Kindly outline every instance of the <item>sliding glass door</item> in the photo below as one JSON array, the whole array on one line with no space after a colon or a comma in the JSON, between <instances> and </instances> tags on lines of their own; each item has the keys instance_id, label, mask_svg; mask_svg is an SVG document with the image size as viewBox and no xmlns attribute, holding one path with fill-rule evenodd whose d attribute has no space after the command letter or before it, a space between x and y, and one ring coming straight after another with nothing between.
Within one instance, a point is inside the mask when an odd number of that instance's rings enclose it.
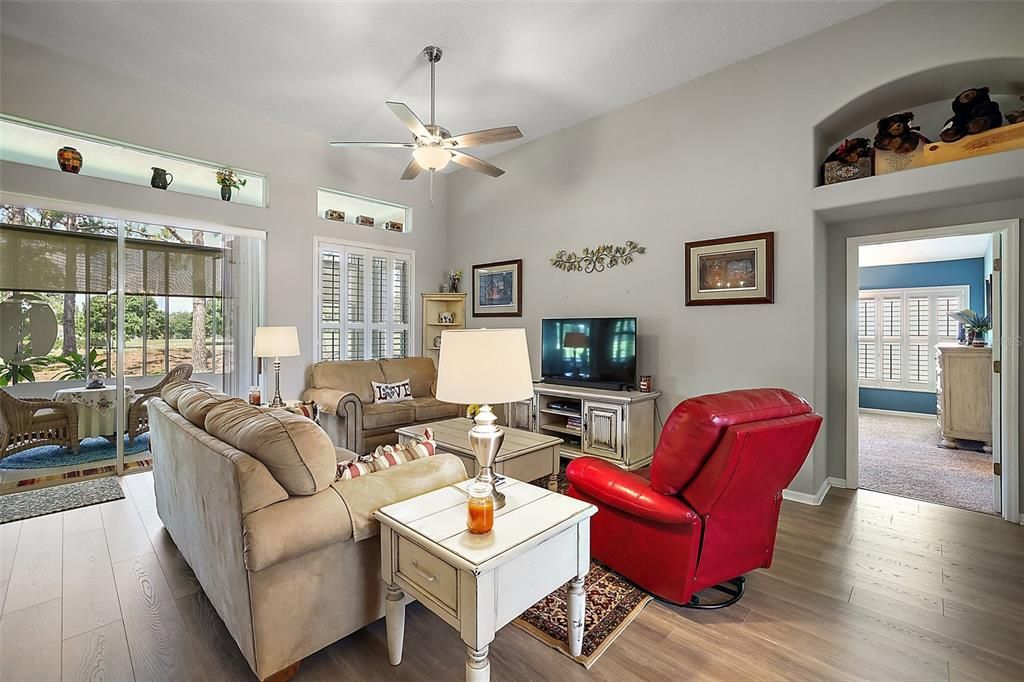
<instances>
[{"instance_id":1,"label":"sliding glass door","mask_svg":"<svg viewBox=\"0 0 1024 682\"><path fill-rule=\"evenodd\" d=\"M263 239L258 235L190 226L185 221L134 220L127 216L10 204L0 204L0 388L13 400L0 401L0 408L11 412L32 410L34 401L53 401L46 408L67 418L61 429L48 423L37 443L24 434L0 433L0 442L19 442L0 451L0 493L74 479L144 469L151 465L146 402L173 376L189 375L234 395L243 395L256 376L251 350L252 333L261 318L263 285ZM0 420L0 429L13 432L17 418Z\"/></svg>"}]
</instances>

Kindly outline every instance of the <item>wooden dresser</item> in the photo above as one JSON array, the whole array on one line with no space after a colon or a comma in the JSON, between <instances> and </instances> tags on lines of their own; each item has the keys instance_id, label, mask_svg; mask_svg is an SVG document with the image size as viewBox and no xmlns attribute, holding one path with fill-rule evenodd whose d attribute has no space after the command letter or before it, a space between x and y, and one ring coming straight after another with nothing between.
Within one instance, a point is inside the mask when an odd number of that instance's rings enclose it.
<instances>
[{"instance_id":1,"label":"wooden dresser","mask_svg":"<svg viewBox=\"0 0 1024 682\"><path fill-rule=\"evenodd\" d=\"M986 452L991 450L992 432L992 349L988 347L979 348L954 344L938 344L936 359L937 418L942 437L942 447L956 448L958 439L984 442Z\"/></svg>"}]
</instances>

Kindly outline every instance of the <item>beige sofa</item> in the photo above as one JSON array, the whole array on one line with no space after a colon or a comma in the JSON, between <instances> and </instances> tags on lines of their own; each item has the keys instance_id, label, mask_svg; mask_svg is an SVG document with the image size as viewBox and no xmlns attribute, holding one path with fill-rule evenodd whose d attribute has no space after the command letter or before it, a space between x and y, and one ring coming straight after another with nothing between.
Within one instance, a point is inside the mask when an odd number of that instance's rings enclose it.
<instances>
[{"instance_id":1,"label":"beige sofa","mask_svg":"<svg viewBox=\"0 0 1024 682\"><path fill-rule=\"evenodd\" d=\"M371 514L382 506L449 485L467 477L461 461L453 455L441 454L357 478L335 482L336 463L354 454L334 447L325 433L309 419L283 410L265 411L193 383L170 385L148 403L158 514L258 678L288 679L303 658L383 616L384 590L380 579L379 530Z\"/></svg>"},{"instance_id":2,"label":"beige sofa","mask_svg":"<svg viewBox=\"0 0 1024 682\"><path fill-rule=\"evenodd\" d=\"M441 402L434 397L436 370L432 359L423 357L363 361L327 361L314 364L309 373L309 386L303 394L303 400L315 401L320 411L321 424L336 445L364 454L380 445L399 442L395 430L400 427L459 416L465 412L462 406ZM409 378L414 400L391 403L374 403L371 382L396 383Z\"/></svg>"}]
</instances>

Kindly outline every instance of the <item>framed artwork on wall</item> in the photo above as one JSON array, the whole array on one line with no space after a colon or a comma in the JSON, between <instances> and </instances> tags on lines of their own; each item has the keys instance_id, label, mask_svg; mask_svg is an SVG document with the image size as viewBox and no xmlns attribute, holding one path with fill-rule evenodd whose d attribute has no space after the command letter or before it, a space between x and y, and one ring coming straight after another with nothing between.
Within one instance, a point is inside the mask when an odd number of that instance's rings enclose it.
<instances>
[{"instance_id":1,"label":"framed artwork on wall","mask_svg":"<svg viewBox=\"0 0 1024 682\"><path fill-rule=\"evenodd\" d=\"M474 265L472 269L473 277L473 316L478 317L522 317L522 259Z\"/></svg>"},{"instance_id":2,"label":"framed artwork on wall","mask_svg":"<svg viewBox=\"0 0 1024 682\"><path fill-rule=\"evenodd\" d=\"M685 243L685 293L687 306L774 303L774 231Z\"/></svg>"}]
</instances>

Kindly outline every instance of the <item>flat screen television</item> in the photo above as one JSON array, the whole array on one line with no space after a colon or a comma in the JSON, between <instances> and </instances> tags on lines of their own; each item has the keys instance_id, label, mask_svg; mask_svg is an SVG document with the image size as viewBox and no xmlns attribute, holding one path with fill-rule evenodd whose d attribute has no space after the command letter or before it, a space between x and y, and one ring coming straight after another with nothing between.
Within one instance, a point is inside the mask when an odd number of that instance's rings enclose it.
<instances>
[{"instance_id":1,"label":"flat screen television","mask_svg":"<svg viewBox=\"0 0 1024 682\"><path fill-rule=\"evenodd\" d=\"M594 386L618 389L634 387L637 383L636 339L637 321L635 317L591 317L587 318L546 318L542 320L541 341L541 374L544 382Z\"/></svg>"}]
</instances>

